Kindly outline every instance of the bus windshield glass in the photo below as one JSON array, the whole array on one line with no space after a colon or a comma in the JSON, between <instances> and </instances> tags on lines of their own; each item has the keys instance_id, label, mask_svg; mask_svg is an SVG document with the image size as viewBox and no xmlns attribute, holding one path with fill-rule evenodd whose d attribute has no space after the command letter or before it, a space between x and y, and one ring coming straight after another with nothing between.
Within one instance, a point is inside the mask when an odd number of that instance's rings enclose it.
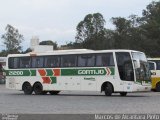
<instances>
[{"instance_id":1,"label":"bus windshield glass","mask_svg":"<svg viewBox=\"0 0 160 120\"><path fill-rule=\"evenodd\" d=\"M139 60L140 64L140 68L136 68L135 70L136 76L136 80L150 80L150 74L149 65L147 61L146 57L144 53L136 52L132 52L133 61L134 60Z\"/></svg>"}]
</instances>

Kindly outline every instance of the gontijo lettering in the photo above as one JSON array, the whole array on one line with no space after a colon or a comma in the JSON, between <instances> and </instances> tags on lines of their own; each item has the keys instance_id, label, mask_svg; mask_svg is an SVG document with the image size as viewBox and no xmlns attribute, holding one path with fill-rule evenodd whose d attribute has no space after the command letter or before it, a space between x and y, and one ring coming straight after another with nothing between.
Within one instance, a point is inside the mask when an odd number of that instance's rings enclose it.
<instances>
[{"instance_id":1,"label":"gontijo lettering","mask_svg":"<svg viewBox=\"0 0 160 120\"><path fill-rule=\"evenodd\" d=\"M106 72L104 70L78 70L78 75L102 75Z\"/></svg>"}]
</instances>

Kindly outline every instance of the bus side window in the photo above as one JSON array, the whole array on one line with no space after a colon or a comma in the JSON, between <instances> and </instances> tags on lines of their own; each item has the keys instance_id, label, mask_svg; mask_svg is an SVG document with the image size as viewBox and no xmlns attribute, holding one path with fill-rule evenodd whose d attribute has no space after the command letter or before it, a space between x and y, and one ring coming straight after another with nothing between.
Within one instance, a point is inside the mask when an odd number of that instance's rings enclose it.
<instances>
[{"instance_id":1,"label":"bus side window","mask_svg":"<svg viewBox=\"0 0 160 120\"><path fill-rule=\"evenodd\" d=\"M19 58L14 58L16 57L12 58L9 58L8 63L9 68L12 69L17 69L19 66Z\"/></svg>"},{"instance_id":2,"label":"bus side window","mask_svg":"<svg viewBox=\"0 0 160 120\"><path fill-rule=\"evenodd\" d=\"M95 55L91 55L93 54L89 55L88 54L87 65L89 67L95 66Z\"/></svg>"},{"instance_id":3,"label":"bus side window","mask_svg":"<svg viewBox=\"0 0 160 120\"><path fill-rule=\"evenodd\" d=\"M61 56L61 67L76 67L77 58L76 55L63 55L65 56Z\"/></svg>"},{"instance_id":4,"label":"bus side window","mask_svg":"<svg viewBox=\"0 0 160 120\"><path fill-rule=\"evenodd\" d=\"M20 68L30 68L31 66L31 58L29 57L22 57L24 58L20 58Z\"/></svg>"},{"instance_id":5,"label":"bus side window","mask_svg":"<svg viewBox=\"0 0 160 120\"><path fill-rule=\"evenodd\" d=\"M14 58L9 58L8 63L9 68L14 69Z\"/></svg>"},{"instance_id":6,"label":"bus side window","mask_svg":"<svg viewBox=\"0 0 160 120\"><path fill-rule=\"evenodd\" d=\"M44 61L43 57L32 57L32 67L34 68L39 67L37 68L43 67L43 59Z\"/></svg>"},{"instance_id":7,"label":"bus side window","mask_svg":"<svg viewBox=\"0 0 160 120\"><path fill-rule=\"evenodd\" d=\"M45 57L45 67L51 68L55 67L59 67L60 61L60 56L49 56Z\"/></svg>"},{"instance_id":8,"label":"bus side window","mask_svg":"<svg viewBox=\"0 0 160 120\"><path fill-rule=\"evenodd\" d=\"M105 53L103 54L97 54L96 57L96 66L114 66L113 54L111 53Z\"/></svg>"},{"instance_id":9,"label":"bus side window","mask_svg":"<svg viewBox=\"0 0 160 120\"><path fill-rule=\"evenodd\" d=\"M84 55L78 55L78 67L85 67L87 63L87 57L84 57Z\"/></svg>"},{"instance_id":10,"label":"bus side window","mask_svg":"<svg viewBox=\"0 0 160 120\"><path fill-rule=\"evenodd\" d=\"M157 66L157 70L160 70L160 61L155 62L158 64L156 64Z\"/></svg>"}]
</instances>

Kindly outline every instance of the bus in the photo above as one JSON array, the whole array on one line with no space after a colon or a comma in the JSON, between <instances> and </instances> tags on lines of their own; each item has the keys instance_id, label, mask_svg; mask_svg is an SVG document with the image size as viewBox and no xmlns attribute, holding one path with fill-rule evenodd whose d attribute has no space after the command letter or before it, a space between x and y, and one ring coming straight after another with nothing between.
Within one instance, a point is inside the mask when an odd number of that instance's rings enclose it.
<instances>
[{"instance_id":1,"label":"bus","mask_svg":"<svg viewBox=\"0 0 160 120\"><path fill-rule=\"evenodd\" d=\"M155 91L160 92L160 58L146 58L148 59L151 72L151 76L152 90Z\"/></svg>"},{"instance_id":2,"label":"bus","mask_svg":"<svg viewBox=\"0 0 160 120\"><path fill-rule=\"evenodd\" d=\"M142 52L131 50L99 50L77 49L71 50L60 50L50 51L42 53L35 53L33 52L25 54L12 54L8 55L7 61L6 80L6 88L11 89L22 90L26 94L32 94L33 92L37 95L51 93L49 94L55 95L62 91L97 91L104 92L106 96L110 96L114 93L120 93L121 96L126 96L130 92L147 91L151 91L151 84L149 66L145 54Z\"/></svg>"},{"instance_id":3,"label":"bus","mask_svg":"<svg viewBox=\"0 0 160 120\"><path fill-rule=\"evenodd\" d=\"M4 69L6 65L6 57L0 57L0 83L3 84L5 83L5 73Z\"/></svg>"}]
</instances>

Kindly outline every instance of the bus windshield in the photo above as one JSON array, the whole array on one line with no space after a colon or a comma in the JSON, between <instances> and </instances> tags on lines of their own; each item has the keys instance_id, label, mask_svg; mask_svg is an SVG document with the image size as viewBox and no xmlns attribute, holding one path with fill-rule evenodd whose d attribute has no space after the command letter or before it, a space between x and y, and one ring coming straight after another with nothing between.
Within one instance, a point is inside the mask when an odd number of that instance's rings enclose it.
<instances>
[{"instance_id":1,"label":"bus windshield","mask_svg":"<svg viewBox=\"0 0 160 120\"><path fill-rule=\"evenodd\" d=\"M146 57L144 53L136 52L132 52L133 61L134 60L139 60L140 64L140 68L136 68L135 70L136 76L136 80L150 80L150 76L149 65L147 61Z\"/></svg>"}]
</instances>

